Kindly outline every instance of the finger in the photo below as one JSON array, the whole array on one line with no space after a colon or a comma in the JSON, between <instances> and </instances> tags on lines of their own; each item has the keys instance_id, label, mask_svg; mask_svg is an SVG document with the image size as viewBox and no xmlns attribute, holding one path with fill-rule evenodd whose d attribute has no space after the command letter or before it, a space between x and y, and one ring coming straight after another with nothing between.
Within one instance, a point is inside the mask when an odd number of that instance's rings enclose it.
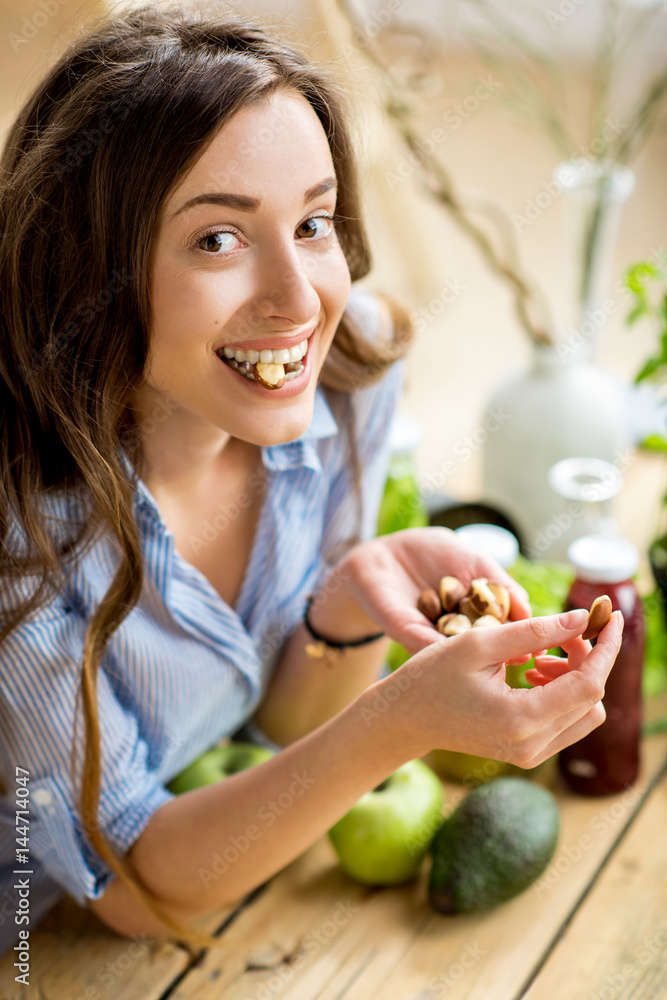
<instances>
[{"instance_id":1,"label":"finger","mask_svg":"<svg viewBox=\"0 0 667 1000\"><path fill-rule=\"evenodd\" d=\"M567 659L562 657L540 657L536 659L536 666L527 670L525 676L529 683L534 686L546 684L570 670L570 666Z\"/></svg>"},{"instance_id":2,"label":"finger","mask_svg":"<svg viewBox=\"0 0 667 1000\"><path fill-rule=\"evenodd\" d=\"M571 669L546 685L540 693L543 697L541 703L528 701L529 709L541 718L558 717L587 704L591 706L602 698L606 681L616 659L620 647L623 629L623 616L618 610L613 613L609 622L599 634L597 644L585 658L577 669Z\"/></svg>"},{"instance_id":3,"label":"finger","mask_svg":"<svg viewBox=\"0 0 667 1000\"><path fill-rule=\"evenodd\" d=\"M543 761L554 752L552 748L558 739L562 737L561 747L568 744L568 738L562 736L591 712L593 705L585 703L579 703L562 714L549 718L553 687L563 682L557 679L532 689L514 689L509 693L516 698L518 712L528 720L533 716L534 706L538 706L536 717L540 725L535 729L536 737L534 741L535 751ZM531 767L540 761L536 761L523 766ZM571 742L575 741L577 737L572 735Z\"/></svg>"},{"instance_id":4,"label":"finger","mask_svg":"<svg viewBox=\"0 0 667 1000\"><path fill-rule=\"evenodd\" d=\"M561 645L565 653L568 654L568 659L572 668L578 669L585 657L591 652L592 646L589 640L583 640L580 636Z\"/></svg>"},{"instance_id":5,"label":"finger","mask_svg":"<svg viewBox=\"0 0 667 1000\"><path fill-rule=\"evenodd\" d=\"M545 658L541 657L535 661L536 665L527 670L525 675L527 682L535 687L539 684L546 684L567 673L570 668L567 660L562 656L554 656L555 663L545 662Z\"/></svg>"},{"instance_id":6,"label":"finger","mask_svg":"<svg viewBox=\"0 0 667 1000\"><path fill-rule=\"evenodd\" d=\"M493 661L506 661L528 653L535 654L569 641L584 631L589 613L583 609L564 614L538 617L504 623L503 628L483 629L485 652L491 655Z\"/></svg>"},{"instance_id":7,"label":"finger","mask_svg":"<svg viewBox=\"0 0 667 1000\"><path fill-rule=\"evenodd\" d=\"M582 716L576 721L565 728L544 747L540 755L541 760L545 760L571 745L582 739L605 721L606 715L602 701L598 701Z\"/></svg>"},{"instance_id":8,"label":"finger","mask_svg":"<svg viewBox=\"0 0 667 1000\"><path fill-rule=\"evenodd\" d=\"M553 678L547 677L532 669L525 672L525 679L534 687L544 686L552 682Z\"/></svg>"},{"instance_id":9,"label":"finger","mask_svg":"<svg viewBox=\"0 0 667 1000\"><path fill-rule=\"evenodd\" d=\"M535 658L535 666L539 672L546 676L553 677L559 676L572 668L569 660L565 657L544 655Z\"/></svg>"},{"instance_id":10,"label":"finger","mask_svg":"<svg viewBox=\"0 0 667 1000\"><path fill-rule=\"evenodd\" d=\"M389 629L386 634L393 640L403 646L409 652L411 656L425 648L444 639L443 635L433 627L432 623L425 625L420 622L411 622L399 631ZM423 618L424 622L429 620Z\"/></svg>"},{"instance_id":11,"label":"finger","mask_svg":"<svg viewBox=\"0 0 667 1000\"><path fill-rule=\"evenodd\" d=\"M507 665L522 665L529 662L534 657L530 654L524 654L526 655L514 658L507 661Z\"/></svg>"},{"instance_id":12,"label":"finger","mask_svg":"<svg viewBox=\"0 0 667 1000\"><path fill-rule=\"evenodd\" d=\"M531 617L532 611L528 594L523 588L521 588L515 582L513 587L505 583L510 594L510 609L509 620L523 620Z\"/></svg>"}]
</instances>

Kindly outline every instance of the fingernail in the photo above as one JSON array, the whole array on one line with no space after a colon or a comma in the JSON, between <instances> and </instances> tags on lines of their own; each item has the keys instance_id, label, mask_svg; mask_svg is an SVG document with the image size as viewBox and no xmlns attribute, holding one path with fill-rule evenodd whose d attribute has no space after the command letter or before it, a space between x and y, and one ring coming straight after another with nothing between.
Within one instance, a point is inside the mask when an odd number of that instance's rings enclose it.
<instances>
[{"instance_id":1,"label":"fingernail","mask_svg":"<svg viewBox=\"0 0 667 1000\"><path fill-rule=\"evenodd\" d=\"M559 624L566 629L577 629L582 627L588 619L588 612L584 609L578 609L559 616Z\"/></svg>"}]
</instances>

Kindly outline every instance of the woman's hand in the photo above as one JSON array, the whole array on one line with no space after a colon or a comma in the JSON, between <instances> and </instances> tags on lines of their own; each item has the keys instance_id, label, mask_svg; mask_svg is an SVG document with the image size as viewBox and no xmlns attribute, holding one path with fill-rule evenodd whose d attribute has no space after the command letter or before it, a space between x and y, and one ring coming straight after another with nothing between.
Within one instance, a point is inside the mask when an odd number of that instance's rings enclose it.
<instances>
[{"instance_id":1,"label":"woman's hand","mask_svg":"<svg viewBox=\"0 0 667 1000\"><path fill-rule=\"evenodd\" d=\"M389 636L413 654L443 638L433 625L417 608L418 596L427 588L437 589L441 577L448 575L456 576L467 586L474 578L483 577L504 584L508 589L511 597L510 618L516 621L530 617L531 611L526 592L493 559L478 554L464 545L450 529L432 526L409 529L382 536L357 546L349 552L343 561L347 574L345 587L370 619ZM531 657L521 657L507 662L525 662Z\"/></svg>"},{"instance_id":2,"label":"woman's hand","mask_svg":"<svg viewBox=\"0 0 667 1000\"><path fill-rule=\"evenodd\" d=\"M544 686L556 678L566 674L571 670L580 669L582 663L593 647L589 641L578 636L568 642L561 643L561 647L567 655L563 657L555 655L542 654L535 657L535 667L525 671L526 680L533 686Z\"/></svg>"},{"instance_id":3,"label":"woman's hand","mask_svg":"<svg viewBox=\"0 0 667 1000\"><path fill-rule=\"evenodd\" d=\"M374 685L370 707L365 707L364 722L387 730L391 738L407 740L408 752L417 758L438 747L504 760L528 769L588 734L606 719L602 700L605 682L619 651L623 628L622 614L615 611L593 647L580 638L589 617L586 610L507 623L498 628L472 629L449 639L442 637ZM538 687L511 689L505 682L504 664L518 657L537 654ZM539 655L540 650L560 646L570 651L568 660Z\"/></svg>"}]
</instances>

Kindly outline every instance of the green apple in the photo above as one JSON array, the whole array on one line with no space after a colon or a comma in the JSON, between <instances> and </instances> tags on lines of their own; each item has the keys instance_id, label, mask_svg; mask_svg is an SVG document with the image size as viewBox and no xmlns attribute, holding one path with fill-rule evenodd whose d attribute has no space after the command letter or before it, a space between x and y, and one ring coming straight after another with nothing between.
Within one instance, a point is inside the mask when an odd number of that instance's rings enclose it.
<instances>
[{"instance_id":1,"label":"green apple","mask_svg":"<svg viewBox=\"0 0 667 1000\"><path fill-rule=\"evenodd\" d=\"M251 743L231 741L223 746L217 746L207 751L172 779L166 787L172 793L177 794L217 782L226 777L267 760L274 755L274 751Z\"/></svg>"},{"instance_id":2,"label":"green apple","mask_svg":"<svg viewBox=\"0 0 667 1000\"><path fill-rule=\"evenodd\" d=\"M444 778L472 786L486 782L497 776L511 773L513 766L508 763L470 754L438 748L431 751L431 756L434 770Z\"/></svg>"},{"instance_id":3,"label":"green apple","mask_svg":"<svg viewBox=\"0 0 667 1000\"><path fill-rule=\"evenodd\" d=\"M545 762L532 769L525 769L507 762L460 752L443 749L433 749L430 755L434 770L441 776L447 779L459 782L470 787L485 783L497 777L510 775L521 776L531 776L542 770Z\"/></svg>"},{"instance_id":4,"label":"green apple","mask_svg":"<svg viewBox=\"0 0 667 1000\"><path fill-rule=\"evenodd\" d=\"M365 793L353 807L328 831L328 835L344 871L358 882L371 885L388 885L399 884L415 877L442 818L444 791L440 780L432 770L418 758L404 764L375 788Z\"/></svg>"}]
</instances>

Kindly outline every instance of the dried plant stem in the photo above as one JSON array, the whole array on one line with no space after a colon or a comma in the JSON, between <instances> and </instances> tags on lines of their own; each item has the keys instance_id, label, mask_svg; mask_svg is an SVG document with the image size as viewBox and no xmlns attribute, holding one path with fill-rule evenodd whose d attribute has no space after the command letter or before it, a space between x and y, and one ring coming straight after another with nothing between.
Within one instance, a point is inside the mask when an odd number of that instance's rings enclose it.
<instances>
[{"instance_id":1,"label":"dried plant stem","mask_svg":"<svg viewBox=\"0 0 667 1000\"><path fill-rule=\"evenodd\" d=\"M376 41L368 40L363 48L366 55L381 72L385 80L389 94L385 103L386 111L395 123L406 144L417 157L424 171L429 191L448 212L456 224L476 245L491 270L509 285L513 293L516 312L521 326L533 341L548 346L554 345L554 339L550 331L551 326L550 317L544 316L542 320L536 319L531 313L545 311L544 298L541 310L527 282L510 260L511 252L507 252L504 260L485 232L472 220L455 192L453 182L444 166L432 154L425 150L407 119L410 110L394 94L394 82L379 53ZM339 8L353 29L357 27L354 16L347 0L337 0Z\"/></svg>"},{"instance_id":2,"label":"dried plant stem","mask_svg":"<svg viewBox=\"0 0 667 1000\"><path fill-rule=\"evenodd\" d=\"M474 242L491 270L509 284L513 293L516 311L521 325L531 338L545 345L552 345L554 341L545 324L535 320L531 313L531 305L536 308L533 294L525 280L509 261L501 259L496 249L485 232L472 221L456 195L450 177L440 162L425 150L405 118L399 106L389 104L387 110L399 129L405 142L420 160L427 179L429 191L449 213L459 228Z\"/></svg>"},{"instance_id":3,"label":"dried plant stem","mask_svg":"<svg viewBox=\"0 0 667 1000\"><path fill-rule=\"evenodd\" d=\"M667 70L665 70L653 83L631 120L632 124L623 141L619 143L616 153L616 160L621 163L626 163L637 154L639 142L647 137L664 107L665 96L667 95Z\"/></svg>"}]
</instances>

